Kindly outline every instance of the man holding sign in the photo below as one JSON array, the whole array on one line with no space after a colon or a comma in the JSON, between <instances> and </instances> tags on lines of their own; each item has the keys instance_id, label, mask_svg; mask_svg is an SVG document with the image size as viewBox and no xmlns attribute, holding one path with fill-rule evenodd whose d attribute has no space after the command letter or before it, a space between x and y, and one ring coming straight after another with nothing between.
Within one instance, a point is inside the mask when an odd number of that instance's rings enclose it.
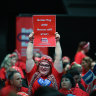
<instances>
[{"instance_id":1,"label":"man holding sign","mask_svg":"<svg viewBox=\"0 0 96 96\"><path fill-rule=\"evenodd\" d=\"M62 73L63 70L62 61L61 57L62 59L62 52L59 40L60 40L60 36L57 31L54 35L56 39L55 38L56 43L55 52L55 60L53 64L52 59L50 56L45 56L47 55L42 56L38 63L37 67L36 64L35 65L33 58L32 60L33 54L33 39L37 39L33 36L35 35L33 31L29 36L29 40L30 40L27 47L27 53L26 51L27 55L26 68L28 81L29 87L29 96L33 96L31 95L34 94L35 91L41 86L50 86L56 88L54 89L58 89L60 84L60 82L62 75L63 71Z\"/></svg>"}]
</instances>

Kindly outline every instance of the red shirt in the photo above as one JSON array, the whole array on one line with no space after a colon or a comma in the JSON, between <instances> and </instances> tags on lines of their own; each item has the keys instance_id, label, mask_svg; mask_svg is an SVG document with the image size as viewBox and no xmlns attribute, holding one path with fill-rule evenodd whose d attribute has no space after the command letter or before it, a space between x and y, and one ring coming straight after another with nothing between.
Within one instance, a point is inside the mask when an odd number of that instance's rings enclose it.
<instances>
[{"instance_id":1,"label":"red shirt","mask_svg":"<svg viewBox=\"0 0 96 96\"><path fill-rule=\"evenodd\" d=\"M6 78L6 69L2 67L0 70L0 78L1 80L5 80Z\"/></svg>"},{"instance_id":2,"label":"red shirt","mask_svg":"<svg viewBox=\"0 0 96 96\"><path fill-rule=\"evenodd\" d=\"M62 73L58 73L56 69L53 67L52 69L52 73L54 76L57 82L57 84L58 88L59 88L62 75L63 71ZM48 78L46 77L40 77L40 78L35 81L34 81L32 89L32 93L33 95L35 91L41 86L39 82L40 79L44 80ZM35 64L30 73L27 73L28 81L28 85L30 82L32 77L37 70L37 68L36 64ZM47 86L52 86L52 84L51 82L50 85Z\"/></svg>"},{"instance_id":3,"label":"red shirt","mask_svg":"<svg viewBox=\"0 0 96 96\"><path fill-rule=\"evenodd\" d=\"M75 58L74 58L76 63L79 64L83 63L82 62L82 59L87 56L83 53L81 52L83 51L80 51L76 53Z\"/></svg>"},{"instance_id":4,"label":"red shirt","mask_svg":"<svg viewBox=\"0 0 96 96\"><path fill-rule=\"evenodd\" d=\"M81 83L84 87L86 90L88 86L82 78L81 79Z\"/></svg>"},{"instance_id":5,"label":"red shirt","mask_svg":"<svg viewBox=\"0 0 96 96\"><path fill-rule=\"evenodd\" d=\"M69 94L70 94L78 96L89 96L89 94L82 90L83 89L77 88L71 88L71 90L68 90L64 88L62 88L58 91L61 93L66 95Z\"/></svg>"},{"instance_id":6,"label":"red shirt","mask_svg":"<svg viewBox=\"0 0 96 96\"><path fill-rule=\"evenodd\" d=\"M15 66L19 67L23 70L26 70L26 64L22 61L17 61L15 64Z\"/></svg>"},{"instance_id":7,"label":"red shirt","mask_svg":"<svg viewBox=\"0 0 96 96\"><path fill-rule=\"evenodd\" d=\"M82 65L82 74L80 75L84 76L89 70L86 70Z\"/></svg>"},{"instance_id":8,"label":"red shirt","mask_svg":"<svg viewBox=\"0 0 96 96\"><path fill-rule=\"evenodd\" d=\"M0 94L0 96L8 96L11 92L15 92L16 93L14 90L14 88L9 85L1 89ZM28 93L28 88L22 87L21 88L18 92L23 92Z\"/></svg>"}]
</instances>

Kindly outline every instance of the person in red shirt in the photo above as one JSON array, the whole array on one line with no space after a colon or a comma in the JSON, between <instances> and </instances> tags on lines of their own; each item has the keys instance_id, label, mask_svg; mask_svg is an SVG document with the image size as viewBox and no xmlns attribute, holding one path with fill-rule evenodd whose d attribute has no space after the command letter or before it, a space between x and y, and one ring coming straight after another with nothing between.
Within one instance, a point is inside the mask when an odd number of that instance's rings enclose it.
<instances>
[{"instance_id":1,"label":"person in red shirt","mask_svg":"<svg viewBox=\"0 0 96 96\"><path fill-rule=\"evenodd\" d=\"M56 38L55 56L55 60L53 65L52 58L49 56L45 55L41 57L38 63L38 67L34 62L34 61L32 57L33 57L33 44L32 40L34 35L33 31L29 36L29 40L30 40L27 47L27 53L26 51L27 55L26 68L28 81L29 87L28 93L29 95L30 96L41 86L50 86L56 88L54 89L58 89L60 84L60 82L62 75L63 71L62 60L62 52L59 40L60 39L60 35L56 32L56 34L54 34Z\"/></svg>"},{"instance_id":2,"label":"person in red shirt","mask_svg":"<svg viewBox=\"0 0 96 96\"><path fill-rule=\"evenodd\" d=\"M21 56L17 49L15 49L15 50L11 55L11 61L13 64L14 65L21 68L24 74L26 74L25 71L26 73L25 69L26 71L26 66L25 62L21 59Z\"/></svg>"},{"instance_id":3,"label":"person in red shirt","mask_svg":"<svg viewBox=\"0 0 96 96\"><path fill-rule=\"evenodd\" d=\"M9 70L8 75L9 84L5 87L1 89L0 94L2 96L7 96L13 92L15 93L19 92L23 92L28 93L28 88L22 87L22 81L21 74L19 72L15 71L10 71Z\"/></svg>"},{"instance_id":4,"label":"person in red shirt","mask_svg":"<svg viewBox=\"0 0 96 96\"><path fill-rule=\"evenodd\" d=\"M1 64L0 73L0 89L5 86L6 76L6 74L9 69L12 65L11 64L11 60L10 55L12 54L7 54L3 60Z\"/></svg>"},{"instance_id":5,"label":"person in red shirt","mask_svg":"<svg viewBox=\"0 0 96 96\"><path fill-rule=\"evenodd\" d=\"M59 93L60 92L66 95L71 94L77 96L88 96L90 95L81 89L79 88L74 87L76 86L76 85L75 81L72 76L73 75L66 73L68 74L63 75L61 81L61 88L59 89Z\"/></svg>"},{"instance_id":6,"label":"person in red shirt","mask_svg":"<svg viewBox=\"0 0 96 96\"><path fill-rule=\"evenodd\" d=\"M91 57L86 56L86 58L85 56L82 60L81 66L82 64L82 76L84 76L90 69L91 71L91 65L92 61L93 61Z\"/></svg>"},{"instance_id":7,"label":"person in red shirt","mask_svg":"<svg viewBox=\"0 0 96 96\"><path fill-rule=\"evenodd\" d=\"M90 47L90 43L88 42L83 41L79 43L78 49L75 55L74 60L77 64L81 64L82 62L82 60L85 56L86 58L86 53L89 51Z\"/></svg>"}]
</instances>

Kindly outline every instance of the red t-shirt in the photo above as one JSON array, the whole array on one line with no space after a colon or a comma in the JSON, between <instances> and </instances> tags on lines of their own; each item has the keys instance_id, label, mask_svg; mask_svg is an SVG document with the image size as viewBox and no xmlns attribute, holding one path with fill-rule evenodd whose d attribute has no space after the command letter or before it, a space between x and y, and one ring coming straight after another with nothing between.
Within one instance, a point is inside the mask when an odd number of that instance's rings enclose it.
<instances>
[{"instance_id":1,"label":"red t-shirt","mask_svg":"<svg viewBox=\"0 0 96 96\"><path fill-rule=\"evenodd\" d=\"M15 64L15 66L19 67L23 70L26 70L26 64L22 61L17 61Z\"/></svg>"},{"instance_id":2,"label":"red t-shirt","mask_svg":"<svg viewBox=\"0 0 96 96\"><path fill-rule=\"evenodd\" d=\"M79 64L83 63L82 62L82 59L87 56L83 53L81 52L83 51L80 51L76 53L75 58L74 58L76 63Z\"/></svg>"},{"instance_id":3,"label":"red t-shirt","mask_svg":"<svg viewBox=\"0 0 96 96\"><path fill-rule=\"evenodd\" d=\"M57 84L58 88L59 88L62 75L63 71L62 73L57 72L57 71L53 66L52 71L52 73L54 76L57 82ZM40 80L46 80L47 79L48 81L47 77L40 77L40 78L35 81L34 81L32 89L32 93L33 95L35 91L41 86L42 86L39 81ZM28 81L28 85L30 82L32 77L37 70L37 68L36 64L35 64L30 73L27 73ZM51 81L48 85L48 86L52 86L52 85Z\"/></svg>"},{"instance_id":4,"label":"red t-shirt","mask_svg":"<svg viewBox=\"0 0 96 96\"><path fill-rule=\"evenodd\" d=\"M15 92L13 87L12 87L9 85L1 89L0 94L0 96L8 96L11 92ZM23 92L28 93L28 88L22 87L21 88L18 92Z\"/></svg>"},{"instance_id":5,"label":"red t-shirt","mask_svg":"<svg viewBox=\"0 0 96 96\"><path fill-rule=\"evenodd\" d=\"M6 78L6 69L2 67L0 70L0 78L1 80L5 80Z\"/></svg>"},{"instance_id":6,"label":"red t-shirt","mask_svg":"<svg viewBox=\"0 0 96 96\"><path fill-rule=\"evenodd\" d=\"M61 93L66 95L69 94L70 94L78 96L89 96L89 94L82 90L83 89L77 88L71 88L71 90L68 90L64 88L62 88L58 91Z\"/></svg>"}]
</instances>

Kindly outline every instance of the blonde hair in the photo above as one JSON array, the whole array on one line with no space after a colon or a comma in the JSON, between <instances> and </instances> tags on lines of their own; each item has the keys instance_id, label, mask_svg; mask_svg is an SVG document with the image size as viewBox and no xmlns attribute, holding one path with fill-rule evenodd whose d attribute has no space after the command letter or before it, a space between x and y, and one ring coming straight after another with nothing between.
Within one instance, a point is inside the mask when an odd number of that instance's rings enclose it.
<instances>
[{"instance_id":1,"label":"blonde hair","mask_svg":"<svg viewBox=\"0 0 96 96\"><path fill-rule=\"evenodd\" d=\"M3 60L1 64L1 68L4 67L7 71L11 66L11 61L10 54L7 54Z\"/></svg>"}]
</instances>

